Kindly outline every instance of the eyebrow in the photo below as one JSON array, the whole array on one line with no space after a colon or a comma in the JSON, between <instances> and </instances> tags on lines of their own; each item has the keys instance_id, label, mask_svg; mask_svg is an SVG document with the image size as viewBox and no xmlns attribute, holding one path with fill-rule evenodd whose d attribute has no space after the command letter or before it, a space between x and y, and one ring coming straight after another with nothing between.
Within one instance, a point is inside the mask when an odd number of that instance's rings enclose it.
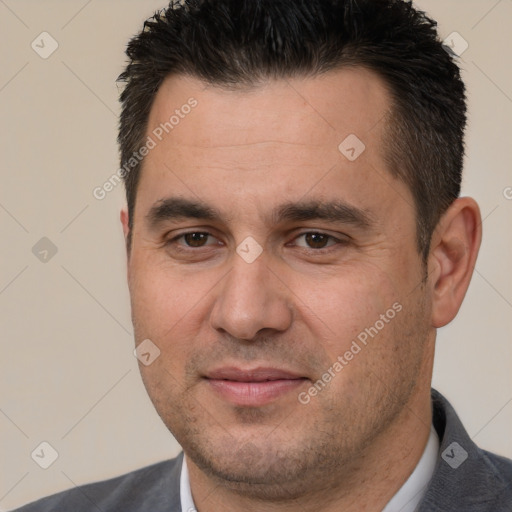
<instances>
[{"instance_id":1,"label":"eyebrow","mask_svg":"<svg viewBox=\"0 0 512 512\"><path fill-rule=\"evenodd\" d=\"M217 220L222 217L219 211L203 202L175 197L173 198L168 198L157 201L151 208L147 214L146 219L150 228L155 228L164 222L186 218L190 218L208 220Z\"/></svg>"},{"instance_id":2,"label":"eyebrow","mask_svg":"<svg viewBox=\"0 0 512 512\"><path fill-rule=\"evenodd\" d=\"M277 208L272 215L274 222L291 221L324 220L328 222L348 224L360 228L369 229L375 222L371 214L366 210L354 206L340 200L323 201L311 200L311 201L292 203L287 203Z\"/></svg>"},{"instance_id":3,"label":"eyebrow","mask_svg":"<svg viewBox=\"0 0 512 512\"><path fill-rule=\"evenodd\" d=\"M328 222L348 224L363 229L368 229L375 223L375 219L367 210L356 207L340 200L322 201L316 200L289 202L276 207L271 213L269 217L274 224L290 221L324 220ZM146 217L150 229L155 229L163 223L187 218L192 219L215 221L223 221L224 218L220 211L204 202L176 197L170 197L156 202L149 211Z\"/></svg>"}]
</instances>

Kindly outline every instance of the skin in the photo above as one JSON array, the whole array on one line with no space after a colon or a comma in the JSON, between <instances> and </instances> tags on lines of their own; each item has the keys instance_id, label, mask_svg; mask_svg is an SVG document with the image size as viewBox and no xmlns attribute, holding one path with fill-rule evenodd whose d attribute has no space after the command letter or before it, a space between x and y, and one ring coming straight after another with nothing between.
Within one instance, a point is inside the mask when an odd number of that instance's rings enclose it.
<instances>
[{"instance_id":1,"label":"skin","mask_svg":"<svg viewBox=\"0 0 512 512\"><path fill-rule=\"evenodd\" d=\"M392 177L385 163L384 121L392 103L384 83L372 72L361 69L340 69L315 77L270 81L250 89L225 90L186 76L169 76L159 90L149 116L148 135L192 96L199 104L145 157L133 220L132 244L128 252L128 276L136 343L149 338L162 352L150 366L141 366L142 379L157 410L186 453L193 497L199 511L380 511L411 474L423 452L431 424L430 389L436 328L450 322L458 311L470 281L481 238L480 212L471 198L457 199L440 221L433 237L426 268L416 245L414 200L407 186ZM271 399L255 402L252 395L243 403L223 394L209 377L212 371L224 366L247 370L271 366L303 377ZM284 203L341 200L366 214L369 226L317 218L278 221L269 214ZM305 405L297 400L348 350L359 333L372 326L397 302L403 309ZM148 215L153 207L169 197L200 201L219 211L220 219L170 218L151 224ZM349 134L356 134L367 149L352 163L337 148ZM250 264L235 249L250 235L263 252ZM129 233L127 211L120 212L125 236ZM208 233L183 237L184 233Z\"/></svg>"}]
</instances>

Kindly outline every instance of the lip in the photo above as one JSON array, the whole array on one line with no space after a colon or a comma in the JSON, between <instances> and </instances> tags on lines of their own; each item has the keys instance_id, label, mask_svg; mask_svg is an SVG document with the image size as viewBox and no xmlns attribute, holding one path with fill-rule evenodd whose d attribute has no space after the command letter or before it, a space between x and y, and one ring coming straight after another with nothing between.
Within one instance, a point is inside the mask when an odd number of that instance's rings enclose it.
<instances>
[{"instance_id":1,"label":"lip","mask_svg":"<svg viewBox=\"0 0 512 512\"><path fill-rule=\"evenodd\" d=\"M208 372L205 378L211 389L219 396L235 405L256 407L268 404L282 397L301 386L307 378L291 371L276 368L264 367L245 369L234 367L224 367Z\"/></svg>"}]
</instances>

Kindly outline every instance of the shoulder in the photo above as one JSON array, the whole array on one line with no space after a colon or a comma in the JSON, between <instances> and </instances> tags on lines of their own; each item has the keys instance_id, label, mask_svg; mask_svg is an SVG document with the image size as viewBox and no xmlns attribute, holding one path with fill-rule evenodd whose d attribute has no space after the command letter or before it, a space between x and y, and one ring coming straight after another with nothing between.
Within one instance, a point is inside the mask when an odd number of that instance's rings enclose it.
<instances>
[{"instance_id":1,"label":"shoulder","mask_svg":"<svg viewBox=\"0 0 512 512\"><path fill-rule=\"evenodd\" d=\"M508 506L507 510L512 510L512 460L484 450L479 450L480 452L482 463L487 470L489 484L496 489L495 497L493 503L494 507L503 506ZM503 510L500 508L495 508L492 510Z\"/></svg>"},{"instance_id":2,"label":"shoulder","mask_svg":"<svg viewBox=\"0 0 512 512\"><path fill-rule=\"evenodd\" d=\"M179 488L183 454L174 459L160 462L114 478L76 487L39 500L19 508L14 512L96 512L100 510L104 512L120 510L124 512L164 511L169 512L177 512L181 511Z\"/></svg>"},{"instance_id":3,"label":"shoulder","mask_svg":"<svg viewBox=\"0 0 512 512\"><path fill-rule=\"evenodd\" d=\"M433 414L433 421L440 440L440 451L435 471L419 511L434 512L460 510L466 512L503 512L512 510L512 460L480 449L468 435L453 408L443 396L433 390L432 394Z\"/></svg>"}]
</instances>

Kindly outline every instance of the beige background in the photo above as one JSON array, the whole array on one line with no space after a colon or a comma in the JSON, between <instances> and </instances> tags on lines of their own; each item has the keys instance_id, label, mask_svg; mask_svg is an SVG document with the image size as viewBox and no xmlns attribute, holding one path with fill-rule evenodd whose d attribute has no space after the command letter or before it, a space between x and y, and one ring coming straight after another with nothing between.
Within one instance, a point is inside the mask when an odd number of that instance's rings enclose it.
<instances>
[{"instance_id":1,"label":"beige background","mask_svg":"<svg viewBox=\"0 0 512 512\"><path fill-rule=\"evenodd\" d=\"M0 212L1 233L0 310L2 326L0 420L1 449L0 510L5 510L50 493L79 484L112 476L175 455L180 449L160 421L143 389L133 352L123 244L118 214L124 199L121 185L99 202L91 192L117 170L116 132L118 108L115 80L124 63L124 48L128 38L141 28L143 20L166 3L162 0L52 0L0 0L0 30L2 61L0 73L1 167ZM473 282L457 320L439 332L434 385L452 401L471 435L483 447L512 457L512 284L510 268L512 215L512 177L512 81L510 49L512 45L512 0L424 0L418 3L439 21L442 38L457 30L469 44L461 62L469 90L470 119L464 194L478 198L484 219L484 241ZM58 451L58 460L45 471L35 464L30 454L44 440ZM30 46L42 31L50 33L60 47L44 60ZM42 237L48 237L59 251L45 263L38 259L31 249Z\"/></svg>"}]
</instances>

